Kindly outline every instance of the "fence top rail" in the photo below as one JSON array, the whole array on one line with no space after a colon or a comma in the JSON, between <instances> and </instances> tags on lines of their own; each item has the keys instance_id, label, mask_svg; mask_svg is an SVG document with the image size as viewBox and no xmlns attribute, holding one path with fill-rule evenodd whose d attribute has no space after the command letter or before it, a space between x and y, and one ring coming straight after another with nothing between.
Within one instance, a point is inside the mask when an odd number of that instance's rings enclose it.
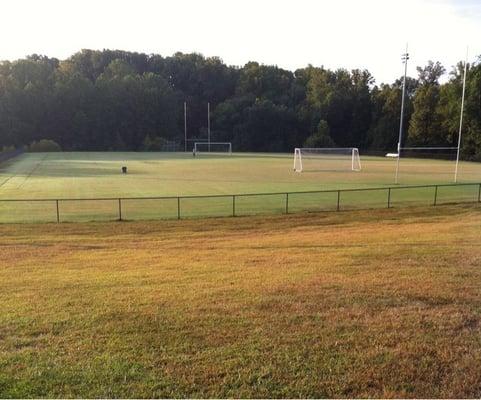
<instances>
[{"instance_id":1,"label":"fence top rail","mask_svg":"<svg viewBox=\"0 0 481 400\"><path fill-rule=\"evenodd\" d=\"M404 189L447 187L472 186L481 186L481 182L472 182L468 183L433 184L423 185L388 186L361 188L334 189L322 190L300 191L269 192L249 193L227 194L195 195L167 196L126 197L110 197L88 198L39 198L33 199L29 198L21 199L0 199L0 202L54 202L83 201L92 201L145 200L167 200L205 198L229 198L236 197L265 196L307 194L336 193L371 191L382 191Z\"/></svg>"}]
</instances>

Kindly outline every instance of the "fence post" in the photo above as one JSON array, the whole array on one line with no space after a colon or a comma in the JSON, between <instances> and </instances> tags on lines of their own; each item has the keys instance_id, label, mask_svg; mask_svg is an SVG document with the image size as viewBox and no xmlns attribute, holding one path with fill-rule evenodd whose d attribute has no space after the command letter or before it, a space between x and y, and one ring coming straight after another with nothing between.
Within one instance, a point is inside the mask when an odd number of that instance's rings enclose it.
<instances>
[{"instance_id":1,"label":"fence post","mask_svg":"<svg viewBox=\"0 0 481 400\"><path fill-rule=\"evenodd\" d=\"M177 219L181 220L180 219L181 217L180 204L180 197L177 197Z\"/></svg>"},{"instance_id":2,"label":"fence post","mask_svg":"<svg viewBox=\"0 0 481 400\"><path fill-rule=\"evenodd\" d=\"M118 207L119 217L119 221L122 221L122 211L121 204L121 200L119 197L118 202Z\"/></svg>"},{"instance_id":3,"label":"fence post","mask_svg":"<svg viewBox=\"0 0 481 400\"><path fill-rule=\"evenodd\" d=\"M391 189L389 186L388 191L387 207L388 208L390 208L391 200Z\"/></svg>"},{"instance_id":4,"label":"fence post","mask_svg":"<svg viewBox=\"0 0 481 400\"><path fill-rule=\"evenodd\" d=\"M56 203L56 213L57 223L61 222L60 221L59 214L59 201L57 198Z\"/></svg>"},{"instance_id":5,"label":"fence post","mask_svg":"<svg viewBox=\"0 0 481 400\"><path fill-rule=\"evenodd\" d=\"M435 188L434 196L434 200L433 205L436 206L437 204L437 199L438 185L436 185Z\"/></svg>"},{"instance_id":6,"label":"fence post","mask_svg":"<svg viewBox=\"0 0 481 400\"><path fill-rule=\"evenodd\" d=\"M479 184L478 195L478 202L481 202L481 183Z\"/></svg>"},{"instance_id":7,"label":"fence post","mask_svg":"<svg viewBox=\"0 0 481 400\"><path fill-rule=\"evenodd\" d=\"M289 212L289 193L286 193L286 202L285 213L288 214Z\"/></svg>"},{"instance_id":8,"label":"fence post","mask_svg":"<svg viewBox=\"0 0 481 400\"><path fill-rule=\"evenodd\" d=\"M236 216L235 203L236 197L234 194L232 197L232 216L234 217Z\"/></svg>"},{"instance_id":9,"label":"fence post","mask_svg":"<svg viewBox=\"0 0 481 400\"><path fill-rule=\"evenodd\" d=\"M338 190L337 195L337 211L340 211L340 198L341 190Z\"/></svg>"}]
</instances>

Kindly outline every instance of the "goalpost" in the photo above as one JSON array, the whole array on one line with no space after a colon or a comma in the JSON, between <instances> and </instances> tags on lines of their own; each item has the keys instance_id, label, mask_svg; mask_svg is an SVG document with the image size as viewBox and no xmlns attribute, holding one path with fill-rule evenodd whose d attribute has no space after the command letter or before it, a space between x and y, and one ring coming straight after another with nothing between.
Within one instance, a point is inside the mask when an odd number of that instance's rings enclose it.
<instances>
[{"instance_id":1,"label":"goalpost","mask_svg":"<svg viewBox=\"0 0 481 400\"><path fill-rule=\"evenodd\" d=\"M397 160L396 175L396 179L395 183L399 183L399 177L401 172L405 175L435 175L439 179L445 179L449 181L454 171L457 167L457 161L456 156L459 149L457 146L406 146L404 147L399 147L396 156ZM419 164L420 160L426 160L421 164ZM402 166L399 165L401 160Z\"/></svg>"},{"instance_id":2,"label":"goalpost","mask_svg":"<svg viewBox=\"0 0 481 400\"><path fill-rule=\"evenodd\" d=\"M361 171L361 163L358 148L295 148L294 155L294 163L293 167L294 171L299 172L311 170L312 171Z\"/></svg>"},{"instance_id":3,"label":"goalpost","mask_svg":"<svg viewBox=\"0 0 481 400\"><path fill-rule=\"evenodd\" d=\"M193 152L194 156L200 154L204 153L219 154L223 154L232 155L232 146L231 142L195 142L194 145Z\"/></svg>"},{"instance_id":4,"label":"goalpost","mask_svg":"<svg viewBox=\"0 0 481 400\"><path fill-rule=\"evenodd\" d=\"M401 115L400 119L399 136L397 147L397 153L389 153L385 156L396 156L395 184L399 184L399 172L401 156L407 152L414 152L423 157L421 158L445 159L449 160L452 158L455 163L454 168L454 183L457 183L460 155L463 121L464 104L466 84L466 78L468 67L468 48L466 48L466 56L464 64L463 79L460 113L460 117L457 146L445 147L441 146L429 147L402 147L404 102L406 84L407 62L409 55L407 52L407 44L406 47L406 53L402 55L402 60L405 65L404 72L404 76L402 88Z\"/></svg>"}]
</instances>

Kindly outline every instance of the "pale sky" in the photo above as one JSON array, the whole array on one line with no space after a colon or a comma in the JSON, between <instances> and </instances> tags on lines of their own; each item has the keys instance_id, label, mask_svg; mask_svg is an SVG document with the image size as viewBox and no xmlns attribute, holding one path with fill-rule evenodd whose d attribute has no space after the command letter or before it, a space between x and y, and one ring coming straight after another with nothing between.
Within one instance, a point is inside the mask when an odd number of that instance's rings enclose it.
<instances>
[{"instance_id":1,"label":"pale sky","mask_svg":"<svg viewBox=\"0 0 481 400\"><path fill-rule=\"evenodd\" d=\"M0 5L0 60L13 60L35 53L64 59L83 48L100 49L108 48L159 54L167 56L177 51L202 53L206 56L218 56L231 65L242 65L251 60L292 70L311 64L335 69L339 67L369 69L378 82L391 82L402 74L401 56L408 41L411 58L408 71L414 77L416 65L424 65L428 60L441 61L448 71L459 60L464 60L467 45L471 61L481 54L481 0L235 0L191 0L175 1L134 0L1 0Z\"/></svg>"}]
</instances>

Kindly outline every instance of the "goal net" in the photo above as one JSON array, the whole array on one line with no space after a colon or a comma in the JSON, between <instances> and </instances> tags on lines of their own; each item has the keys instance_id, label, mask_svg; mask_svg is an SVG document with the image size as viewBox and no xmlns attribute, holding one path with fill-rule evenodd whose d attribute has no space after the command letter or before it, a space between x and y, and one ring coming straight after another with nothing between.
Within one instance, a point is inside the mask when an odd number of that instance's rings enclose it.
<instances>
[{"instance_id":1,"label":"goal net","mask_svg":"<svg viewBox=\"0 0 481 400\"><path fill-rule=\"evenodd\" d=\"M223 154L232 155L232 144L229 142L194 142L193 155L206 154Z\"/></svg>"},{"instance_id":2,"label":"goal net","mask_svg":"<svg viewBox=\"0 0 481 400\"><path fill-rule=\"evenodd\" d=\"M294 165L293 167L296 172L309 171L361 171L361 163L358 148L295 148L294 155Z\"/></svg>"}]
</instances>

